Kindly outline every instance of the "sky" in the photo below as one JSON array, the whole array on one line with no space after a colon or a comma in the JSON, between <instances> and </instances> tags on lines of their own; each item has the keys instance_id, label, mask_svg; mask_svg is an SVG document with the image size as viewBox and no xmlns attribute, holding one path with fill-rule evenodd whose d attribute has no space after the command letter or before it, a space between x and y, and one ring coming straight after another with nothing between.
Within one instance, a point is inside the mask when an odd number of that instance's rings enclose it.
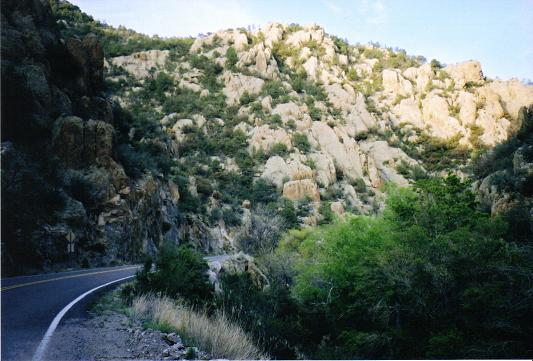
<instances>
[{"instance_id":1,"label":"sky","mask_svg":"<svg viewBox=\"0 0 533 361\"><path fill-rule=\"evenodd\" d=\"M409 55L423 55L429 60L435 58L447 64L476 59L481 62L484 74L491 78L509 79L513 78L533 80L533 0L307 0L70 0L85 12L97 19L114 26L122 25L142 33L167 37L178 36L196 36L201 33L215 32L222 29L253 26L257 28L270 22L298 23L302 25L317 24L325 28L326 32L348 40L352 44L359 43L378 42L383 45L405 49Z\"/></svg>"}]
</instances>

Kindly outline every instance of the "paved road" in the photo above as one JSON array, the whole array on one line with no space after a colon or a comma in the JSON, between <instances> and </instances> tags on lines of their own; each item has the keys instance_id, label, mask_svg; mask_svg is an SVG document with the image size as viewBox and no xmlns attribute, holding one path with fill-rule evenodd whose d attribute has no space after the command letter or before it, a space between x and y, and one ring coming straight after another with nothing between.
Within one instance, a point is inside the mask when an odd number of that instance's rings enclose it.
<instances>
[{"instance_id":1,"label":"paved road","mask_svg":"<svg viewBox=\"0 0 533 361\"><path fill-rule=\"evenodd\" d=\"M138 266L120 266L122 267L100 268L96 269L30 276L25 276L2 279L1 284L1 360L30 360L54 317L70 302L85 292L103 284L134 274ZM80 301L67 315L81 315L84 311L86 304Z\"/></svg>"},{"instance_id":2,"label":"paved road","mask_svg":"<svg viewBox=\"0 0 533 361\"><path fill-rule=\"evenodd\" d=\"M223 262L231 257L231 255L218 255L214 256L207 256L203 258L209 263L214 262L216 261L217 262L223 263Z\"/></svg>"}]
</instances>

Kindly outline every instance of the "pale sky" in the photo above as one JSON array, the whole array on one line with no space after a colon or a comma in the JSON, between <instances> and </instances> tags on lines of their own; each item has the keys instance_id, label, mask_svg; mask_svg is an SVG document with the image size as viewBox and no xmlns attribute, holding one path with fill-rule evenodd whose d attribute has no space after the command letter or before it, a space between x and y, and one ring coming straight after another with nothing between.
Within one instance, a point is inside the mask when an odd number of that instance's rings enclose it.
<instances>
[{"instance_id":1,"label":"pale sky","mask_svg":"<svg viewBox=\"0 0 533 361\"><path fill-rule=\"evenodd\" d=\"M347 39L351 44L373 41L388 46L403 48L411 55L423 55L429 60L435 58L444 63L453 63L476 58L481 62L484 74L492 78L508 79L512 77L533 80L533 0L350 0L303 0L299 1L281 0L70 0L85 12L97 19L114 26L122 25L145 34L165 36L196 36L200 33L214 32L221 29L264 25L270 22L298 23L302 25L315 23L324 27L326 32Z\"/></svg>"}]
</instances>

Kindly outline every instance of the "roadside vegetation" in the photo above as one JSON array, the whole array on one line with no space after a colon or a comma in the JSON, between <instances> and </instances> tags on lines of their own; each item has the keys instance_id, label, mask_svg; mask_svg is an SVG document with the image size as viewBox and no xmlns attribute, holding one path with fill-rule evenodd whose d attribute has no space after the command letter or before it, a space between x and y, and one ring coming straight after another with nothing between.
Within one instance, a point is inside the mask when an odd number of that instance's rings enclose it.
<instances>
[{"instance_id":1,"label":"roadside vegetation","mask_svg":"<svg viewBox=\"0 0 533 361\"><path fill-rule=\"evenodd\" d=\"M260 352L249 335L247 335L239 325L231 321L221 312L216 312L210 316L207 311L199 311L165 296L157 296L153 294L143 294L133 300L131 308L132 315L152 321L156 327L177 332L183 337L191 342L200 349L208 353L212 358L237 359L263 359L267 357Z\"/></svg>"},{"instance_id":2,"label":"roadside vegetation","mask_svg":"<svg viewBox=\"0 0 533 361\"><path fill-rule=\"evenodd\" d=\"M274 249L260 252L257 261L269 280L269 287L260 289L247 274L222 276L223 294L215 296L206 282L202 281L202 267L190 266L188 253L179 250L171 254L176 258L169 262L167 251L163 252L148 282L142 271L139 275L136 292L141 294L131 298L134 306L157 323L167 323L196 339L209 350L217 349L192 329L204 329L203 322L215 322L209 334L213 337L236 337L244 347L249 339L260 340L265 351L277 358L466 358L523 357L530 356L533 330L529 321L533 311L530 281L533 277L532 240L513 241L515 229L501 217L491 217L479 210L469 183L451 175L444 178L425 178L415 182L413 189L389 188L386 207L382 217L350 216L331 224L288 232ZM179 286L177 294L173 286L182 284L180 277L192 277L180 268L196 270L197 281ZM177 307L167 298L153 297L153 291L182 298ZM205 313L171 311L200 305L209 309ZM240 331L226 331L225 319L236 320ZM220 357L235 357L234 354L221 352ZM191 314L185 321L172 312L182 315ZM197 292L213 296L197 298ZM170 285L160 285L159 279L163 279ZM181 260L187 266L178 266Z\"/></svg>"}]
</instances>

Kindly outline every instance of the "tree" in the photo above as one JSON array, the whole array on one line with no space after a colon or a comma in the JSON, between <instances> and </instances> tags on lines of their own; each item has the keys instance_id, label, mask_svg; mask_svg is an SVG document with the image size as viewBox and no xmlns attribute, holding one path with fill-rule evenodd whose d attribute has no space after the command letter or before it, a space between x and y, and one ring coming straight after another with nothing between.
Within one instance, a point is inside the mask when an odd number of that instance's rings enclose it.
<instances>
[{"instance_id":1,"label":"tree","mask_svg":"<svg viewBox=\"0 0 533 361\"><path fill-rule=\"evenodd\" d=\"M300 258L296 266L298 271L292 291L300 306L301 320L314 342L326 337L331 341L314 351L313 357L374 358L458 358L529 357L533 327L527 323L533 313L533 297L530 293L529 279L533 276L531 254L527 247L503 241L507 225L501 220L480 212L468 184L453 176L416 181L413 189L390 188L384 216L375 218L359 216L331 225L314 228L297 247Z\"/></svg>"},{"instance_id":2,"label":"tree","mask_svg":"<svg viewBox=\"0 0 533 361\"><path fill-rule=\"evenodd\" d=\"M169 245L165 245L160 251L156 261L156 270L152 273L150 272L151 262L145 266L143 270L136 275L140 292L161 292L171 297L180 297L187 300L193 304L209 303L212 299L213 293L213 287L210 283L208 277L207 272L209 268L202 255L186 246L182 246L178 247Z\"/></svg>"},{"instance_id":3,"label":"tree","mask_svg":"<svg viewBox=\"0 0 533 361\"><path fill-rule=\"evenodd\" d=\"M285 228L283 220L275 210L269 209L263 206L258 206L252 211L250 222L241 232L237 237L238 245L246 252L255 255L262 255L272 252L276 247L280 239Z\"/></svg>"},{"instance_id":4,"label":"tree","mask_svg":"<svg viewBox=\"0 0 533 361\"><path fill-rule=\"evenodd\" d=\"M238 56L236 51L234 47L229 47L227 51L226 52L226 68L233 70L235 69L235 66L238 61Z\"/></svg>"}]
</instances>

